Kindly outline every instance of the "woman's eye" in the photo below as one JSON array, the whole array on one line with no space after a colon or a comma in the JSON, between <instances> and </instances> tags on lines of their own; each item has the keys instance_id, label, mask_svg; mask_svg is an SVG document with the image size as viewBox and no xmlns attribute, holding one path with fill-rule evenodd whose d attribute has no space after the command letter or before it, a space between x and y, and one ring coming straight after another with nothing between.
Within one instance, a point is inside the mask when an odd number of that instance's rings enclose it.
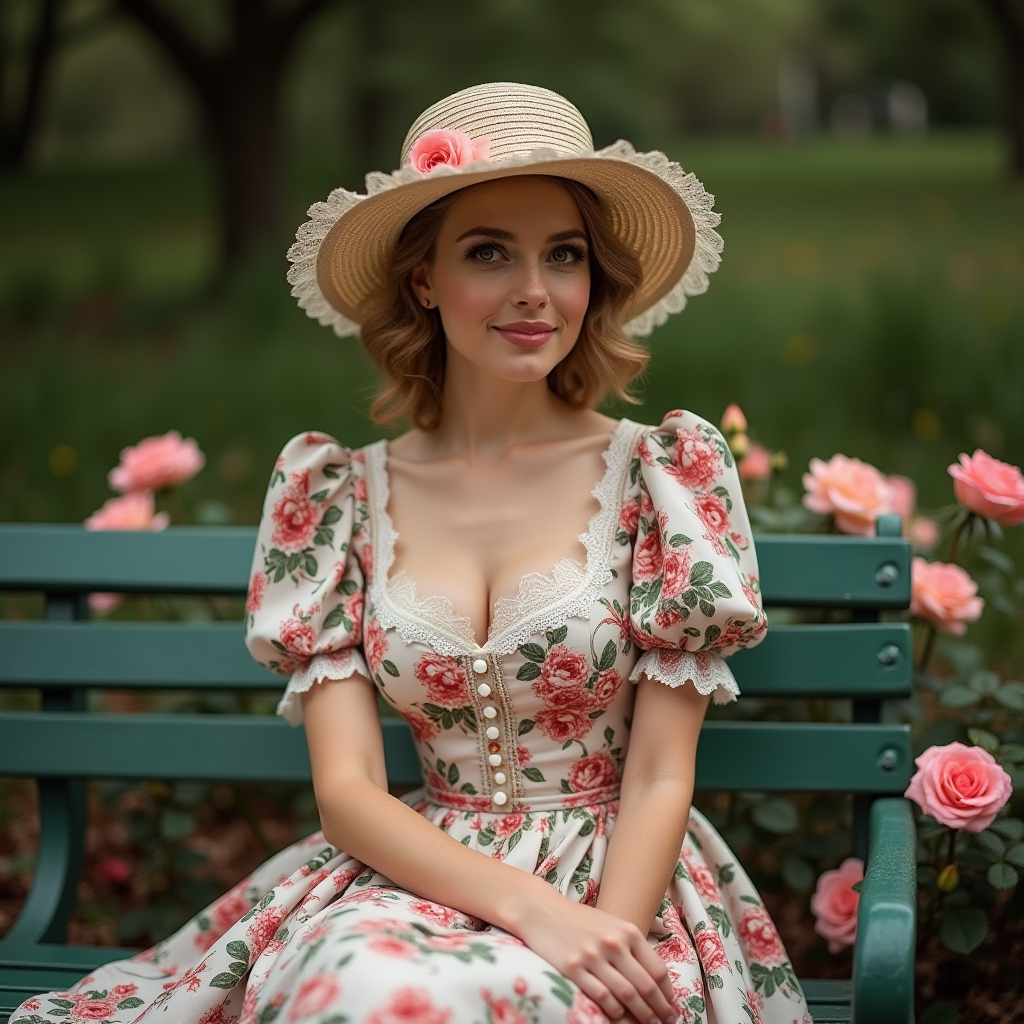
<instances>
[{"instance_id":1,"label":"woman's eye","mask_svg":"<svg viewBox=\"0 0 1024 1024\"><path fill-rule=\"evenodd\" d=\"M570 248L559 248L552 251L551 258L553 262L564 264L569 264L580 261L581 254Z\"/></svg>"},{"instance_id":2,"label":"woman's eye","mask_svg":"<svg viewBox=\"0 0 1024 1024\"><path fill-rule=\"evenodd\" d=\"M489 247L477 250L476 255L478 259L484 262L496 262L500 255L496 249Z\"/></svg>"}]
</instances>

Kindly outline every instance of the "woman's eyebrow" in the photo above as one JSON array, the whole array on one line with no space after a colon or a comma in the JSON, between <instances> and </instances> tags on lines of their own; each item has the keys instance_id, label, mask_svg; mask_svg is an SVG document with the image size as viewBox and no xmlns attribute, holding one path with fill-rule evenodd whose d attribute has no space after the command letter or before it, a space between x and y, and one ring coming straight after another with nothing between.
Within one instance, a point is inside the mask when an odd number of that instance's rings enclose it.
<instances>
[{"instance_id":1,"label":"woman's eyebrow","mask_svg":"<svg viewBox=\"0 0 1024 1024\"><path fill-rule=\"evenodd\" d=\"M549 243L577 238L587 242L587 236L582 230L576 229L570 229L565 231L560 232L550 235L547 240Z\"/></svg>"},{"instance_id":2,"label":"woman's eyebrow","mask_svg":"<svg viewBox=\"0 0 1024 1024\"><path fill-rule=\"evenodd\" d=\"M482 226L471 228L456 239L456 243L471 236L480 235L491 237L501 241L514 242L517 240L515 234L506 230L497 228Z\"/></svg>"}]
</instances>

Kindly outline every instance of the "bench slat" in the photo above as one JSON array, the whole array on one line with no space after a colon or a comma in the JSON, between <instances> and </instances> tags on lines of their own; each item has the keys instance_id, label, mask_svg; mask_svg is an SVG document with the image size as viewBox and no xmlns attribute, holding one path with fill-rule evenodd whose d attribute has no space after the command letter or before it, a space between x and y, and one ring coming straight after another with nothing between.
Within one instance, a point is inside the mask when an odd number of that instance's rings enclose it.
<instances>
[{"instance_id":1,"label":"bench slat","mask_svg":"<svg viewBox=\"0 0 1024 1024\"><path fill-rule=\"evenodd\" d=\"M1 524L0 529L0 590L49 591L101 591L244 594L256 538L255 527L172 527L163 532L88 531L79 526L44 524ZM910 605L910 546L900 538L762 535L756 539L763 595L766 605L897 608ZM877 575L885 566L892 566L888 574Z\"/></svg>"},{"instance_id":2,"label":"bench slat","mask_svg":"<svg viewBox=\"0 0 1024 1024\"><path fill-rule=\"evenodd\" d=\"M33 687L80 686L140 689L153 688L219 688L282 691L286 681L256 664L245 649L240 623L0 622L0 685ZM869 624L774 626L759 647L738 653L729 660L744 694L753 696L794 695L896 698L909 695L911 684L910 632L908 623Z\"/></svg>"},{"instance_id":3,"label":"bench slat","mask_svg":"<svg viewBox=\"0 0 1024 1024\"><path fill-rule=\"evenodd\" d=\"M13 712L0 714L0 775L37 777L144 778L307 781L311 776L304 731L271 716L195 715L123 715ZM706 722L697 752L697 787L716 790L830 791L902 794L909 782L911 765L908 727L899 725L736 722ZM405 721L385 717L383 723L388 778L395 785L419 785L422 779L411 736ZM894 768L885 771L878 765L884 751L891 751Z\"/></svg>"}]
</instances>

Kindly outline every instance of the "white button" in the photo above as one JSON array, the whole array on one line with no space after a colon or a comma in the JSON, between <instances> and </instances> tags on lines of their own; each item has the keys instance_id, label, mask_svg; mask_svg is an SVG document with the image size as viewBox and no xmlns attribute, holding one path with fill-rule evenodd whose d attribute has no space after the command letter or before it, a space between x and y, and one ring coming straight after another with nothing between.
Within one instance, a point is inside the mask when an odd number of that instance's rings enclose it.
<instances>
[{"instance_id":1,"label":"white button","mask_svg":"<svg viewBox=\"0 0 1024 1024\"><path fill-rule=\"evenodd\" d=\"M489 705L485 705L482 710L485 717L491 719L495 718L497 715L497 709L493 706Z\"/></svg>"},{"instance_id":2,"label":"white button","mask_svg":"<svg viewBox=\"0 0 1024 1024\"><path fill-rule=\"evenodd\" d=\"M488 665L485 659L479 658L474 661L472 666L475 673L479 675L487 673Z\"/></svg>"},{"instance_id":3,"label":"white button","mask_svg":"<svg viewBox=\"0 0 1024 1024\"><path fill-rule=\"evenodd\" d=\"M478 693L483 697L488 697L491 693L491 687L486 683L481 683L477 688Z\"/></svg>"},{"instance_id":4,"label":"white button","mask_svg":"<svg viewBox=\"0 0 1024 1024\"><path fill-rule=\"evenodd\" d=\"M504 773L499 771L500 772L495 772L493 777L496 784L501 785L506 782L506 777Z\"/></svg>"},{"instance_id":5,"label":"white button","mask_svg":"<svg viewBox=\"0 0 1024 1024\"><path fill-rule=\"evenodd\" d=\"M498 738L500 734L500 730L495 726L490 726L486 728L485 734L487 738L493 740Z\"/></svg>"},{"instance_id":6,"label":"white button","mask_svg":"<svg viewBox=\"0 0 1024 1024\"><path fill-rule=\"evenodd\" d=\"M490 764L495 767L499 766L502 762L502 758L500 754L495 753L488 756L488 760Z\"/></svg>"},{"instance_id":7,"label":"white button","mask_svg":"<svg viewBox=\"0 0 1024 1024\"><path fill-rule=\"evenodd\" d=\"M495 792L492 797L492 802L500 806L503 805L507 802L507 795L501 791Z\"/></svg>"}]
</instances>

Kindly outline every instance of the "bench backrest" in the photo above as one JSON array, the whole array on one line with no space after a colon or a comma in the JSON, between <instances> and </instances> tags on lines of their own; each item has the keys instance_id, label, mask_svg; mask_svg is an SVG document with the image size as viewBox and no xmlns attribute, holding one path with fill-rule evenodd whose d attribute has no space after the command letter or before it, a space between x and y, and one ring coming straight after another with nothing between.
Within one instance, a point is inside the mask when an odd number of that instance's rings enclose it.
<instances>
[{"instance_id":1,"label":"bench backrest","mask_svg":"<svg viewBox=\"0 0 1024 1024\"><path fill-rule=\"evenodd\" d=\"M89 622L87 594L98 591L162 594L245 595L256 529L176 527L163 532L91 532L75 526L0 524L0 590L41 592L46 596L44 620L0 622L0 687L41 690L41 711L0 713L0 776L26 776L40 779L42 828L39 864L29 903L10 938L60 942L77 878L84 824L83 782L89 778L117 778L302 781L311 778L304 734L272 716L157 714L131 715L86 713L85 694L92 689L282 690L283 680L255 665L244 646L240 622ZM851 698L850 723L711 721L704 726L697 755L697 787L711 790L824 791L854 794L854 846L859 855L867 856L867 812L872 798L904 792L912 770L908 728L881 722L882 700L910 695L912 676L910 629L906 622L880 622L881 612L910 606L910 550L899 534L899 517L881 517L877 537L762 535L756 539L765 605L801 608L851 609L850 620L825 624L773 624L763 644L729 659L744 696ZM418 785L422 779L408 727L399 717L383 718L389 781L397 785Z\"/></svg>"}]
</instances>

